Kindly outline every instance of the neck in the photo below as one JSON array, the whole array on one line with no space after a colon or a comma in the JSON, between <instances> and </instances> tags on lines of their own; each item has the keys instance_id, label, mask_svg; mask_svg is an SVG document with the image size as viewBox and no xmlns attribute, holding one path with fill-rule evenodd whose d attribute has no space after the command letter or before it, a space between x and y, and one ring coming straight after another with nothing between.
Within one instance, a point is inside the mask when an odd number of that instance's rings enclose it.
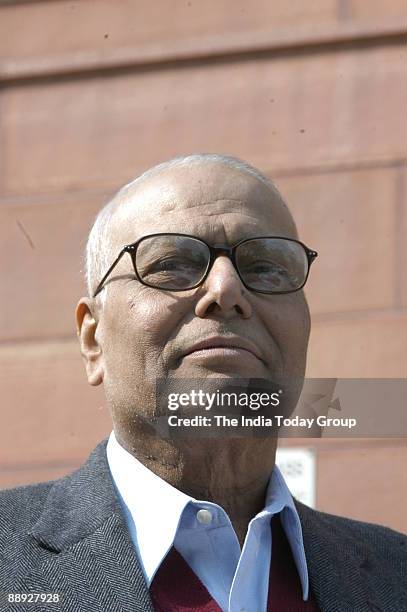
<instances>
[{"instance_id":1,"label":"neck","mask_svg":"<svg viewBox=\"0 0 407 612\"><path fill-rule=\"evenodd\" d=\"M271 472L275 464L276 438L234 438L219 440L198 439L191 442L187 440L170 441L166 440L138 440L136 444L130 443L116 434L118 442L154 473L184 493L198 500L210 501L222 507L227 512L242 547L250 520L264 508L265 496Z\"/></svg>"}]
</instances>

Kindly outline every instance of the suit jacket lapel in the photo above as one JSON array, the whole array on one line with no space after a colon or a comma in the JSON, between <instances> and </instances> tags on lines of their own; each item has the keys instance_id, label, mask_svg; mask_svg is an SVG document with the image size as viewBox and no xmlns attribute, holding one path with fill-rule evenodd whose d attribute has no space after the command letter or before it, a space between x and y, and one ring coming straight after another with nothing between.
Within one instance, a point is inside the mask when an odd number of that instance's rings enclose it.
<instances>
[{"instance_id":1,"label":"suit jacket lapel","mask_svg":"<svg viewBox=\"0 0 407 612\"><path fill-rule=\"evenodd\" d=\"M127 612L154 612L141 568L123 518L119 502L116 496L107 461L105 439L94 450L85 464L80 469L55 483L48 496L41 516L30 532L40 547L40 561L31 572L27 582L31 592L60 593L61 601L59 609L64 612L96 611Z\"/></svg>"}]
</instances>

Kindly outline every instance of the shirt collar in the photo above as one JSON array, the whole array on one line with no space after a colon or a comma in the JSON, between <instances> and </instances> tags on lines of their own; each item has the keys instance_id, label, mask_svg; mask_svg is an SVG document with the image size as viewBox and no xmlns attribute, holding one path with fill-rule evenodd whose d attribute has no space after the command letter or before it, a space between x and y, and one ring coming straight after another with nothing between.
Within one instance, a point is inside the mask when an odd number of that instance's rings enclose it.
<instances>
[{"instance_id":1,"label":"shirt collar","mask_svg":"<svg viewBox=\"0 0 407 612\"><path fill-rule=\"evenodd\" d=\"M106 449L108 462L112 477L128 519L133 522L139 556L147 582L149 587L156 572L174 541L183 511L189 503L197 501L171 485L151 471L119 444L113 431L111 431ZM304 601L308 598L309 583L300 520L291 494L278 467L274 466L266 493L265 509L255 517L266 519L281 511L281 522L291 548L302 586ZM157 526L159 526L159 537L157 537Z\"/></svg>"},{"instance_id":2,"label":"shirt collar","mask_svg":"<svg viewBox=\"0 0 407 612\"><path fill-rule=\"evenodd\" d=\"M275 465L272 472L266 494L265 507L263 512L270 516L280 513L281 523L290 546L294 560L300 579L302 587L304 601L308 599L309 593L309 580L307 564L305 554L301 524L300 519L291 494L282 474L277 465Z\"/></svg>"},{"instance_id":3,"label":"shirt collar","mask_svg":"<svg viewBox=\"0 0 407 612\"><path fill-rule=\"evenodd\" d=\"M106 450L109 467L121 500L133 520L136 530L138 552L149 586L156 571L173 543L182 513L191 498L156 475L120 445L113 430L109 437ZM159 525L159 538L157 531Z\"/></svg>"}]
</instances>

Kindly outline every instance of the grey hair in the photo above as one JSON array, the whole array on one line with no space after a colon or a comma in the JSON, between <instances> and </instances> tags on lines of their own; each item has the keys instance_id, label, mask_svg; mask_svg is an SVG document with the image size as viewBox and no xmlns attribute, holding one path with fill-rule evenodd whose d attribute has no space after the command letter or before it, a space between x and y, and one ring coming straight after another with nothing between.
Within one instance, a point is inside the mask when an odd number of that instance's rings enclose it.
<instances>
[{"instance_id":1,"label":"grey hair","mask_svg":"<svg viewBox=\"0 0 407 612\"><path fill-rule=\"evenodd\" d=\"M122 187L104 207L100 210L95 219L88 237L85 255L85 273L88 295L92 297L96 287L112 262L112 256L110 240L111 219L120 204L129 199L140 183L163 171L176 167L188 167L202 163L220 163L253 176L266 185L281 202L285 207L285 202L273 182L257 169L241 159L231 156L216 154L193 154L173 158L149 169L133 180ZM103 305L106 295L106 287L99 295Z\"/></svg>"}]
</instances>

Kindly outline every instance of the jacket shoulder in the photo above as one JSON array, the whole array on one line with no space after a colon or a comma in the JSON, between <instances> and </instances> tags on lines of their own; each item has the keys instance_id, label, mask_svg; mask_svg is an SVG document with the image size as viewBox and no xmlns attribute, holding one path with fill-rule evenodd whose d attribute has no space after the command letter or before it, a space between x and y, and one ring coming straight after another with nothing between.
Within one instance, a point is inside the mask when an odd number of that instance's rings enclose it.
<instances>
[{"instance_id":1,"label":"jacket shoulder","mask_svg":"<svg viewBox=\"0 0 407 612\"><path fill-rule=\"evenodd\" d=\"M389 527L374 523L367 522L332 514L308 508L308 510L317 514L319 520L323 520L326 525L330 525L335 529L339 529L347 531L351 530L356 535L360 535L364 537L369 536L376 537L388 537L407 541L407 535L400 532L396 531Z\"/></svg>"},{"instance_id":2,"label":"jacket shoulder","mask_svg":"<svg viewBox=\"0 0 407 612\"><path fill-rule=\"evenodd\" d=\"M403 534L383 525L361 521L320 511L314 510L302 504L296 502L304 529L304 537L312 540L312 526L321 528L335 539L348 542L352 546L362 546L364 550L407 570L407 535Z\"/></svg>"},{"instance_id":3,"label":"jacket shoulder","mask_svg":"<svg viewBox=\"0 0 407 612\"><path fill-rule=\"evenodd\" d=\"M30 535L30 531L42 512L48 493L55 481L48 481L35 484L0 490L0 584L5 588L6 583L12 591L11 581L18 580L18 577L28 571L36 555L34 542Z\"/></svg>"},{"instance_id":4,"label":"jacket shoulder","mask_svg":"<svg viewBox=\"0 0 407 612\"><path fill-rule=\"evenodd\" d=\"M36 521L39 517L46 499L51 488L57 480L51 480L38 483L0 490L0 538L10 533L28 530Z\"/></svg>"}]
</instances>

